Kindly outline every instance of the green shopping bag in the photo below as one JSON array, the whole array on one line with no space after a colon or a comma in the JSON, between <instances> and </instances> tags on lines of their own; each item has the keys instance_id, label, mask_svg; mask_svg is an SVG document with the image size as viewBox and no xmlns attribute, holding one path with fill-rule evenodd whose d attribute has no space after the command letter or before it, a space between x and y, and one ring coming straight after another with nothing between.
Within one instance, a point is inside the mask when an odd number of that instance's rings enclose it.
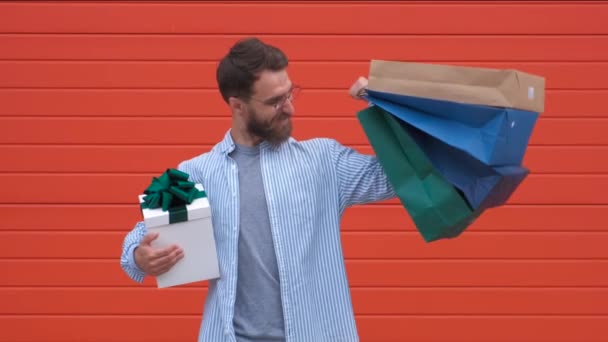
<instances>
[{"instance_id":1,"label":"green shopping bag","mask_svg":"<svg viewBox=\"0 0 608 342\"><path fill-rule=\"evenodd\" d=\"M454 186L450 183L433 167L432 163L416 143L402 127L397 118L375 105L356 113L359 121L375 153L395 191L397 196L411 217L416 227L426 242L430 242L439 239L456 237L468 227L480 214L471 209L467 202Z\"/></svg>"}]
</instances>

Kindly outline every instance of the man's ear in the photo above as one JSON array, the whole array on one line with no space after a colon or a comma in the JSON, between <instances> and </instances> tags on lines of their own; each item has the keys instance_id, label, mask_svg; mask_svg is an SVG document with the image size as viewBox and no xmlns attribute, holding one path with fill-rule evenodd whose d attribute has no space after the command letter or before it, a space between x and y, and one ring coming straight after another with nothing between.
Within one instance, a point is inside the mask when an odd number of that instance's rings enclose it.
<instances>
[{"instance_id":1,"label":"man's ear","mask_svg":"<svg viewBox=\"0 0 608 342\"><path fill-rule=\"evenodd\" d=\"M229 97L228 102L231 112L236 114L241 115L244 110L244 103L239 99L235 97Z\"/></svg>"}]
</instances>

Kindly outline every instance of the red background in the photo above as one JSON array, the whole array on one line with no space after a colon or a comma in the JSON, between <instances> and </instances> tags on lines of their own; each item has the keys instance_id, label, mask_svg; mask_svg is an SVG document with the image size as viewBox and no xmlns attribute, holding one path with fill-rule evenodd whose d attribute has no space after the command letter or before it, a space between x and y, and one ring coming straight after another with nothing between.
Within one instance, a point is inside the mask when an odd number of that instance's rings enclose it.
<instances>
[{"instance_id":1,"label":"red background","mask_svg":"<svg viewBox=\"0 0 608 342\"><path fill-rule=\"evenodd\" d=\"M608 341L608 227L605 220L608 202L608 3L602 2L356 2L279 2L268 3L112 2L0 3L0 263L0 341L163 341L182 342L196 340L205 296L205 283L160 291L149 278L142 287L129 280L119 267L122 238L140 217L136 202L151 177L187 158L206 151L222 137L229 125L229 114L216 89L214 73L217 61L237 38L253 34L284 49L291 58L290 76L305 89L298 100L294 134L298 139L327 135L367 153L371 151L354 115L365 104L349 99L346 88L360 75L365 75L371 58L513 68L546 76L546 109L536 125L524 163L533 171L504 208L490 210L458 239L425 244L400 205L394 201L348 209L343 221L343 244L361 341Z\"/></svg>"}]
</instances>

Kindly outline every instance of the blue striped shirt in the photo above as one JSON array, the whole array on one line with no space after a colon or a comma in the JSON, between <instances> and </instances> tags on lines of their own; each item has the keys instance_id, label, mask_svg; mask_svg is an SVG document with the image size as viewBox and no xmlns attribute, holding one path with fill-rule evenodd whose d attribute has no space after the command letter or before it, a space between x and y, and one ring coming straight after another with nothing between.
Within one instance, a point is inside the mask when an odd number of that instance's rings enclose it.
<instances>
[{"instance_id":1,"label":"blue striped shirt","mask_svg":"<svg viewBox=\"0 0 608 342\"><path fill-rule=\"evenodd\" d=\"M261 143L260 161L280 279L286 338L288 342L316 342L359 341L340 240L340 223L343 212L349 206L383 200L394 197L394 191L375 157L361 154L326 137L302 141L292 138L275 148L266 142ZM202 184L207 192L210 203L221 278L210 281L198 341L235 341L233 322L237 276L239 221L238 173L235 161L228 155L236 148L229 130L223 140L206 153L181 163L178 169L188 173L192 181ZM135 281L142 282L145 275L134 263L133 251L146 233L145 225L140 221L125 238L121 263L124 270Z\"/></svg>"}]
</instances>

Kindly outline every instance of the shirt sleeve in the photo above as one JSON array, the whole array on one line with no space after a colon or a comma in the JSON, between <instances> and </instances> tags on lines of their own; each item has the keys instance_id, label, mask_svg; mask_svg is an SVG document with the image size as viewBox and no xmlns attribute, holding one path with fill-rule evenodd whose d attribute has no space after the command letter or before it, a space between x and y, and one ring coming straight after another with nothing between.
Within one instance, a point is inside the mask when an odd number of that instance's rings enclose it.
<instances>
[{"instance_id":1,"label":"shirt sleeve","mask_svg":"<svg viewBox=\"0 0 608 342\"><path fill-rule=\"evenodd\" d=\"M120 263L123 270L130 278L137 282L142 283L146 275L136 264L134 258L134 251L148 231L143 221L139 221L134 227L126 236L123 242L122 253Z\"/></svg>"},{"instance_id":2,"label":"shirt sleeve","mask_svg":"<svg viewBox=\"0 0 608 342\"><path fill-rule=\"evenodd\" d=\"M362 154L333 140L331 148L332 161L334 162L339 184L341 205L344 208L357 204L361 204L379 201L389 199L396 196L395 192L386 175L383 168L375 156Z\"/></svg>"}]
</instances>

